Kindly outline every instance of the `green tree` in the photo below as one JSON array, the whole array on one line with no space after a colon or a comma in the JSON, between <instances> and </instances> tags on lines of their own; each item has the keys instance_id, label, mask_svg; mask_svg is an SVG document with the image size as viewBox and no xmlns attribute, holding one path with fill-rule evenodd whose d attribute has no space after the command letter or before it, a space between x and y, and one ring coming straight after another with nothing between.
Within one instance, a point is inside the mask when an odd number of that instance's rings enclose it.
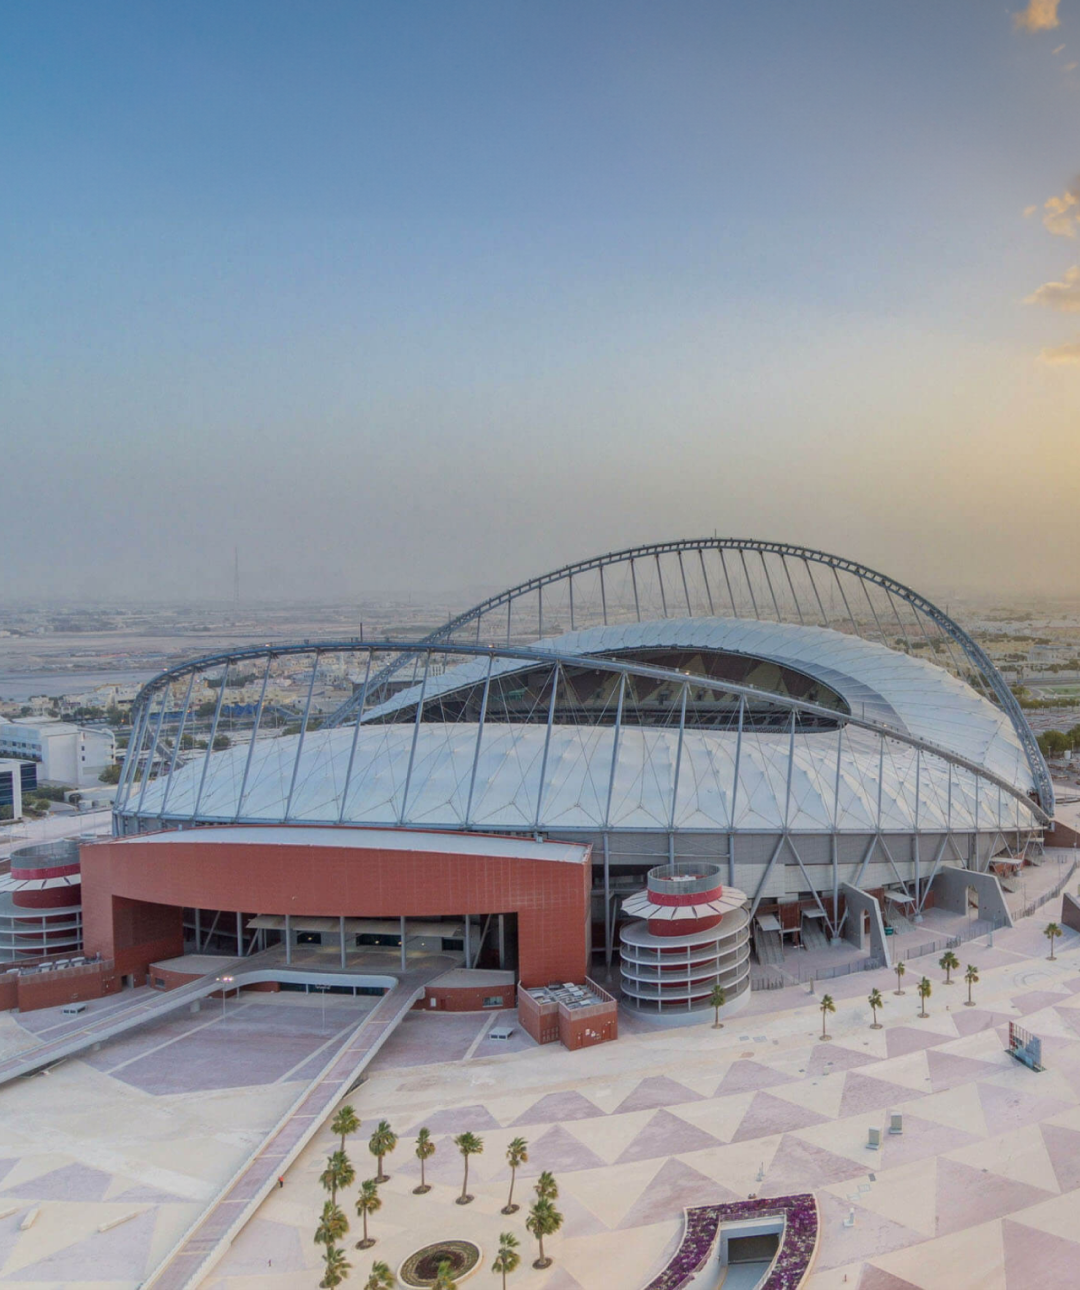
<instances>
[{"instance_id":1,"label":"green tree","mask_svg":"<svg viewBox=\"0 0 1080 1290\"><path fill-rule=\"evenodd\" d=\"M338 1190L342 1190L351 1185L355 1178L355 1170L345 1153L341 1151L334 1151L328 1159L327 1166L320 1176L320 1182L325 1190L330 1192L332 1202L336 1204L336 1195Z\"/></svg>"},{"instance_id":2,"label":"green tree","mask_svg":"<svg viewBox=\"0 0 1080 1290\"><path fill-rule=\"evenodd\" d=\"M552 1262L551 1258L545 1256L543 1242L545 1237L553 1235L562 1227L563 1217L550 1200L539 1198L531 1207L526 1223L527 1230L538 1240L539 1256L533 1263L534 1268L541 1269L549 1267Z\"/></svg>"},{"instance_id":3,"label":"green tree","mask_svg":"<svg viewBox=\"0 0 1080 1290\"><path fill-rule=\"evenodd\" d=\"M1051 961L1055 959L1054 944L1055 939L1063 935L1062 928L1055 922L1050 922L1044 930L1044 934L1048 939L1050 943L1050 955L1049 957Z\"/></svg>"},{"instance_id":4,"label":"green tree","mask_svg":"<svg viewBox=\"0 0 1080 1290\"><path fill-rule=\"evenodd\" d=\"M432 1284L432 1290L457 1290L457 1284L452 1275L452 1266L449 1260L443 1260L438 1266L435 1280Z\"/></svg>"},{"instance_id":5,"label":"green tree","mask_svg":"<svg viewBox=\"0 0 1080 1290\"><path fill-rule=\"evenodd\" d=\"M324 1257L324 1275L319 1284L322 1290L332 1290L345 1280L352 1266L346 1259L343 1251L332 1245L327 1247Z\"/></svg>"},{"instance_id":6,"label":"green tree","mask_svg":"<svg viewBox=\"0 0 1080 1290\"><path fill-rule=\"evenodd\" d=\"M723 1024L719 1019L719 1015L720 1009L724 1007L726 1003L726 994L722 985L718 981L712 985L709 997L709 1005L714 1008L714 1019L713 1028L722 1028Z\"/></svg>"},{"instance_id":7,"label":"green tree","mask_svg":"<svg viewBox=\"0 0 1080 1290\"><path fill-rule=\"evenodd\" d=\"M340 1149L344 1154L346 1137L357 1132L361 1126L361 1122L352 1105L347 1104L339 1108L331 1124L331 1131L340 1137L341 1144Z\"/></svg>"},{"instance_id":8,"label":"green tree","mask_svg":"<svg viewBox=\"0 0 1080 1290\"><path fill-rule=\"evenodd\" d=\"M457 1203L462 1205L470 1203L473 1198L467 1191L469 1161L469 1157L474 1154L479 1154L483 1152L483 1139L471 1132L464 1132L453 1139L464 1160L464 1169L463 1186L461 1194L457 1199Z\"/></svg>"},{"instance_id":9,"label":"green tree","mask_svg":"<svg viewBox=\"0 0 1080 1290\"><path fill-rule=\"evenodd\" d=\"M836 1009L831 995L825 993L820 1001L819 1008L822 1014L822 1028L821 1039L826 1041L829 1037L826 1033L826 1019L828 1014L835 1013Z\"/></svg>"},{"instance_id":10,"label":"green tree","mask_svg":"<svg viewBox=\"0 0 1080 1290\"><path fill-rule=\"evenodd\" d=\"M538 1198L552 1202L558 1199L559 1189L553 1174L549 1171L542 1171L533 1187Z\"/></svg>"},{"instance_id":11,"label":"green tree","mask_svg":"<svg viewBox=\"0 0 1080 1290\"><path fill-rule=\"evenodd\" d=\"M231 741L228 735L223 733L219 733L214 736L212 750L216 751L228 749L231 745Z\"/></svg>"},{"instance_id":12,"label":"green tree","mask_svg":"<svg viewBox=\"0 0 1080 1290\"><path fill-rule=\"evenodd\" d=\"M966 1006L974 1006L974 1002L972 996L972 986L980 981L977 966L969 964L964 975L964 979L968 987L968 997L966 1001Z\"/></svg>"},{"instance_id":13,"label":"green tree","mask_svg":"<svg viewBox=\"0 0 1080 1290\"><path fill-rule=\"evenodd\" d=\"M396 1147L398 1140L388 1121L382 1120L378 1124L369 1141L369 1152L376 1157L378 1166L376 1180L380 1184L388 1181L389 1176L384 1174L383 1165L385 1156L391 1153Z\"/></svg>"},{"instance_id":14,"label":"green tree","mask_svg":"<svg viewBox=\"0 0 1080 1290\"><path fill-rule=\"evenodd\" d=\"M100 783L108 785L118 785L122 770L120 763L114 763L105 767L101 772L98 777Z\"/></svg>"},{"instance_id":15,"label":"green tree","mask_svg":"<svg viewBox=\"0 0 1080 1290\"><path fill-rule=\"evenodd\" d=\"M502 1276L502 1290L506 1290L506 1279L507 1275L516 1271L520 1264L521 1258L518 1249L519 1243L516 1237L511 1233L501 1233L499 1239L498 1251L492 1265L492 1272Z\"/></svg>"},{"instance_id":16,"label":"green tree","mask_svg":"<svg viewBox=\"0 0 1080 1290\"><path fill-rule=\"evenodd\" d=\"M314 1235L315 1243L328 1246L335 1245L345 1237L349 1227L346 1215L332 1200L327 1200L324 1204L319 1224Z\"/></svg>"},{"instance_id":17,"label":"green tree","mask_svg":"<svg viewBox=\"0 0 1080 1290\"><path fill-rule=\"evenodd\" d=\"M378 1185L376 1179L367 1179L362 1182L355 1204L358 1216L362 1216L363 1226L363 1240L357 1244L357 1248L366 1249L375 1244L375 1240L369 1237L368 1228L368 1216L377 1212L382 1207L382 1201L378 1194Z\"/></svg>"},{"instance_id":18,"label":"green tree","mask_svg":"<svg viewBox=\"0 0 1080 1290\"><path fill-rule=\"evenodd\" d=\"M414 1194L424 1194L431 1190L430 1185L426 1184L425 1169L425 1162L435 1154L436 1146L428 1129L425 1127L420 1129L417 1135L415 1146L415 1155L420 1160L421 1174L421 1184L414 1189Z\"/></svg>"},{"instance_id":19,"label":"green tree","mask_svg":"<svg viewBox=\"0 0 1080 1290\"><path fill-rule=\"evenodd\" d=\"M951 950L947 950L939 961L939 966L946 972L945 984L948 985L952 984L951 977L951 971L959 969L960 963L956 955Z\"/></svg>"},{"instance_id":20,"label":"green tree","mask_svg":"<svg viewBox=\"0 0 1080 1290\"><path fill-rule=\"evenodd\" d=\"M507 1162L510 1168L511 1176L507 1203L501 1211L504 1215L509 1215L518 1211L519 1207L512 1200L517 1168L528 1161L528 1143L523 1137L515 1137L508 1145L506 1152Z\"/></svg>"},{"instance_id":21,"label":"green tree","mask_svg":"<svg viewBox=\"0 0 1080 1290\"><path fill-rule=\"evenodd\" d=\"M868 1003L872 1010L873 1019L871 1028L877 1029L881 1029L881 1024L877 1022L877 1013L878 1009L884 1006L884 1000L879 990L875 987L871 992L868 998Z\"/></svg>"},{"instance_id":22,"label":"green tree","mask_svg":"<svg viewBox=\"0 0 1080 1290\"><path fill-rule=\"evenodd\" d=\"M396 1279L389 1265L381 1261L375 1261L372 1266L371 1272L363 1290L391 1290Z\"/></svg>"},{"instance_id":23,"label":"green tree","mask_svg":"<svg viewBox=\"0 0 1080 1290\"><path fill-rule=\"evenodd\" d=\"M926 1000L932 995L932 985L928 978L924 977L920 980L917 991L921 1001L921 1009L918 1015L924 1018L928 1015L926 1011Z\"/></svg>"},{"instance_id":24,"label":"green tree","mask_svg":"<svg viewBox=\"0 0 1080 1290\"><path fill-rule=\"evenodd\" d=\"M906 964L901 960L896 963L894 970L897 977L897 989L894 993L899 996L906 993L902 988L902 979L906 972Z\"/></svg>"}]
</instances>

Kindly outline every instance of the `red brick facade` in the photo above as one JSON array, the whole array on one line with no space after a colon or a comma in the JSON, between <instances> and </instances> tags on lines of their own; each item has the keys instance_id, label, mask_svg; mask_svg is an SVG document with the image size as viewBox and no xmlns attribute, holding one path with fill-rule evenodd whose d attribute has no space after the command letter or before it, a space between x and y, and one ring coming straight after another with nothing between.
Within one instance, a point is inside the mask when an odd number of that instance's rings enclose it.
<instances>
[{"instance_id":1,"label":"red brick facade","mask_svg":"<svg viewBox=\"0 0 1080 1290\"><path fill-rule=\"evenodd\" d=\"M567 860L522 858L520 841L507 840L507 855L496 855L499 839L477 838L477 854L461 853L459 835L454 852L439 851L437 836L418 832L416 849L302 844L288 839L289 829L267 829L267 841L230 843L221 836L226 830L198 829L159 843L144 835L89 844L82 849L84 948L116 961L117 974L143 976L153 961L179 956L183 951L181 912L183 907L298 916L397 917L428 918L447 915L517 914L519 976L523 985L537 985L552 980L582 981L588 966L591 859L588 848L567 847Z\"/></svg>"}]
</instances>

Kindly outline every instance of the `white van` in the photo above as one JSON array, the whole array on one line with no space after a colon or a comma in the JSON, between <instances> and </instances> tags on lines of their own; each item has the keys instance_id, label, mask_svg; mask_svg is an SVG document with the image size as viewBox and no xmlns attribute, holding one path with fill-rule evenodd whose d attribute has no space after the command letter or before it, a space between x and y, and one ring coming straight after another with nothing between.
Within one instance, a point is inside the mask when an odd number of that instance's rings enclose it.
<instances>
[{"instance_id":1,"label":"white van","mask_svg":"<svg viewBox=\"0 0 1080 1290\"><path fill-rule=\"evenodd\" d=\"M62 1006L62 1015L70 1016L79 1015L86 1011L86 1002L75 1002Z\"/></svg>"}]
</instances>

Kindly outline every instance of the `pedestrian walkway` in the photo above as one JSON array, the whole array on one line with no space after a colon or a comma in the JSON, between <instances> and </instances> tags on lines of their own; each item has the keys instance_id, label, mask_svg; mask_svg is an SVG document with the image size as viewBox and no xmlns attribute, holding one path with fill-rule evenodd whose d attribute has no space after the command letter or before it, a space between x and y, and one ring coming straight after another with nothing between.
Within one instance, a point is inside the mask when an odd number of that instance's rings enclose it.
<instances>
[{"instance_id":1,"label":"pedestrian walkway","mask_svg":"<svg viewBox=\"0 0 1080 1290\"><path fill-rule=\"evenodd\" d=\"M230 1181L143 1284L144 1290L178 1290L197 1286L228 1249L229 1245L315 1134L423 992L424 985L447 968L444 959L402 974L388 993L345 1038L329 1062L267 1136L251 1158Z\"/></svg>"}]
</instances>

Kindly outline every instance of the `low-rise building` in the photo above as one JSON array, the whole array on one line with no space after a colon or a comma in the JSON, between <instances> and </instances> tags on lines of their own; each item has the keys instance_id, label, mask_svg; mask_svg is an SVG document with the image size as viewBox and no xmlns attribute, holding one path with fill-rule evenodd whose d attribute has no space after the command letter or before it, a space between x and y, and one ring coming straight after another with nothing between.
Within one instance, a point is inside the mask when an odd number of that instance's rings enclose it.
<instances>
[{"instance_id":1,"label":"low-rise building","mask_svg":"<svg viewBox=\"0 0 1080 1290\"><path fill-rule=\"evenodd\" d=\"M34 761L39 764L38 778L45 781L81 787L96 783L103 770L115 761L115 737L109 729L80 726L59 720L26 718L17 718L0 723L0 757Z\"/></svg>"}]
</instances>

